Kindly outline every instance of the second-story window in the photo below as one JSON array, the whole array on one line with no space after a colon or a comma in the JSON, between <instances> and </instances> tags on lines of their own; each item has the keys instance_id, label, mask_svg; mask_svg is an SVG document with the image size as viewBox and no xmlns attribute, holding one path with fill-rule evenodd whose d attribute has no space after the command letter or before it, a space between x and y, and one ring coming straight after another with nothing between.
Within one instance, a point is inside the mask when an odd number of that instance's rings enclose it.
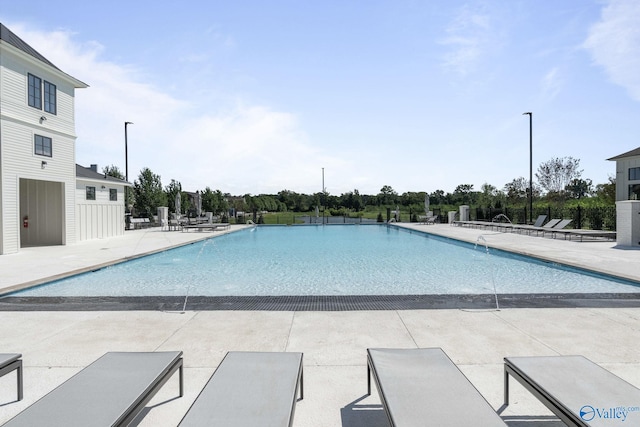
<instances>
[{"instance_id":1,"label":"second-story window","mask_svg":"<svg viewBox=\"0 0 640 427\"><path fill-rule=\"evenodd\" d=\"M54 84L44 81L44 109L45 111L55 115L57 112L57 104L56 87Z\"/></svg>"},{"instance_id":2,"label":"second-story window","mask_svg":"<svg viewBox=\"0 0 640 427\"><path fill-rule=\"evenodd\" d=\"M39 109L42 109L42 97L41 93L42 89L41 79L33 75L28 74L28 102L29 106Z\"/></svg>"},{"instance_id":3,"label":"second-story window","mask_svg":"<svg viewBox=\"0 0 640 427\"><path fill-rule=\"evenodd\" d=\"M57 113L57 86L34 75L28 73L28 105L37 109L42 110L43 108L43 99L44 101L44 111L56 115Z\"/></svg>"},{"instance_id":4,"label":"second-story window","mask_svg":"<svg viewBox=\"0 0 640 427\"><path fill-rule=\"evenodd\" d=\"M50 157L52 157L52 140L51 138L39 135L34 135L34 154L39 155Z\"/></svg>"},{"instance_id":5,"label":"second-story window","mask_svg":"<svg viewBox=\"0 0 640 427\"><path fill-rule=\"evenodd\" d=\"M633 168L629 168L629 180L640 180L640 167L635 167Z\"/></svg>"},{"instance_id":6,"label":"second-story window","mask_svg":"<svg viewBox=\"0 0 640 427\"><path fill-rule=\"evenodd\" d=\"M109 189L109 193L110 201L117 201L117 189Z\"/></svg>"}]
</instances>

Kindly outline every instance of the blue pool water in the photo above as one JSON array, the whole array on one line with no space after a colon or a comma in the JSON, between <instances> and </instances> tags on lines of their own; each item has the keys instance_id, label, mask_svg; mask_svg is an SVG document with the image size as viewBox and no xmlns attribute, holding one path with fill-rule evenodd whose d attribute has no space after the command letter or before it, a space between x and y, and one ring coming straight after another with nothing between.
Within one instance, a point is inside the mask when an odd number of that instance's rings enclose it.
<instances>
[{"instance_id":1,"label":"blue pool water","mask_svg":"<svg viewBox=\"0 0 640 427\"><path fill-rule=\"evenodd\" d=\"M578 293L639 292L640 288L631 283L552 264L509 253L463 243L423 233L379 225L289 226L258 227L215 237L204 241L51 283L15 294L21 296L171 296L194 295L210 296L303 295L400 295L423 294L477 294L498 293Z\"/></svg>"}]
</instances>

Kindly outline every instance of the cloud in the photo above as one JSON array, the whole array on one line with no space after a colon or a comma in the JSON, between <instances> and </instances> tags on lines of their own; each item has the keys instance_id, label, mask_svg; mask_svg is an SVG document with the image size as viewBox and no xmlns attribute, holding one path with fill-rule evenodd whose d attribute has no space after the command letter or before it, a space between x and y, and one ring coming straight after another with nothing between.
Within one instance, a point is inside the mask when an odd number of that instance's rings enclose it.
<instances>
[{"instance_id":1,"label":"cloud","mask_svg":"<svg viewBox=\"0 0 640 427\"><path fill-rule=\"evenodd\" d=\"M489 48L491 41L491 19L488 14L472 10L466 5L459 10L457 15L453 20L445 31L447 36L439 43L450 48L444 57L443 65L446 70L455 72L463 77L473 71L473 70Z\"/></svg>"},{"instance_id":2,"label":"cloud","mask_svg":"<svg viewBox=\"0 0 640 427\"><path fill-rule=\"evenodd\" d=\"M127 129L128 140L129 180L133 183L142 168L147 167L160 176L165 186L173 179L181 182L185 190L194 191L209 187L234 194L276 192L286 188L301 192L320 192L319 178L321 167L348 168L348 164L315 148L301 128L295 114L276 110L264 105L251 105L240 99L219 111L212 112L208 105L200 105L201 99L178 98L163 91L144 70L128 64L121 64L105 59L107 49L98 42L78 42L74 33L64 30L49 32L39 31L20 24L10 24L12 30L66 73L89 84L89 88L76 90L76 162L83 165L98 163L99 169L108 165L117 165L124 173L124 121L134 122Z\"/></svg>"},{"instance_id":3,"label":"cloud","mask_svg":"<svg viewBox=\"0 0 640 427\"><path fill-rule=\"evenodd\" d=\"M589 34L583 45L591 54L594 62L599 66L603 67L610 80L614 83L625 88L633 99L640 101L640 3L636 0L611 0L607 6L603 8L600 20L590 28Z\"/></svg>"}]
</instances>

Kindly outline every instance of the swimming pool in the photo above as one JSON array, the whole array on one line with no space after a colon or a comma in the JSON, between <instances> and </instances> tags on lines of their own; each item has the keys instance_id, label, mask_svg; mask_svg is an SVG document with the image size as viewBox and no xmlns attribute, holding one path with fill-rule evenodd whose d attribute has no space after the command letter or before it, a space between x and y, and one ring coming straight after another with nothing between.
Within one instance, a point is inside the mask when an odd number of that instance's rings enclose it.
<instances>
[{"instance_id":1,"label":"swimming pool","mask_svg":"<svg viewBox=\"0 0 640 427\"><path fill-rule=\"evenodd\" d=\"M400 295L479 294L630 293L637 293L640 289L637 284L496 250L400 228L383 225L333 225L329 226L269 226L247 229L58 281L13 294L20 297L189 296Z\"/></svg>"}]
</instances>

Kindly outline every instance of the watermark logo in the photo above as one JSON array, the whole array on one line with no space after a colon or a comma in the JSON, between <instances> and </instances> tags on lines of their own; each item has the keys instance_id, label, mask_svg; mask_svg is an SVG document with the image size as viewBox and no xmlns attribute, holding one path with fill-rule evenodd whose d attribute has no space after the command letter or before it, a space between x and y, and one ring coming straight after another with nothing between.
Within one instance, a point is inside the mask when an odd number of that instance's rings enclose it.
<instances>
[{"instance_id":1,"label":"watermark logo","mask_svg":"<svg viewBox=\"0 0 640 427\"><path fill-rule=\"evenodd\" d=\"M588 405L584 405L580 410L580 417L585 421L590 421L594 419L596 414L595 410L592 406Z\"/></svg>"},{"instance_id":2,"label":"watermark logo","mask_svg":"<svg viewBox=\"0 0 640 427\"><path fill-rule=\"evenodd\" d=\"M619 406L606 408L596 407L589 405L585 405L580 408L580 418L587 422L597 419L602 419L607 420L624 422L631 413L640 413L640 406Z\"/></svg>"}]
</instances>

